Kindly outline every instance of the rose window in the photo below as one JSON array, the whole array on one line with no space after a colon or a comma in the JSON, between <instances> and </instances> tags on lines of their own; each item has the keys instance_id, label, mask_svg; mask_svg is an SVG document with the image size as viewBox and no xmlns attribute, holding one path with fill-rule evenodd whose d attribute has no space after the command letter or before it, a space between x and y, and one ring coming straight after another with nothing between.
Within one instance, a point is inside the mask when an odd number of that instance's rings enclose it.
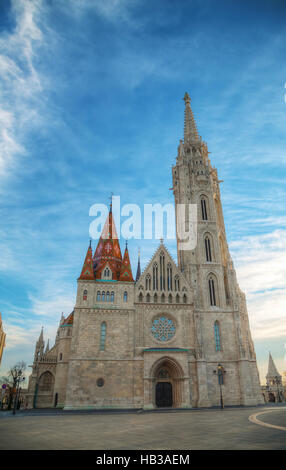
<instances>
[{"instance_id":1,"label":"rose window","mask_svg":"<svg viewBox=\"0 0 286 470\"><path fill-rule=\"evenodd\" d=\"M151 330L151 332L155 339L159 340L160 341L167 341L173 338L173 335L174 337L176 331L174 323L172 320L166 317L162 316L157 318L153 320Z\"/></svg>"}]
</instances>

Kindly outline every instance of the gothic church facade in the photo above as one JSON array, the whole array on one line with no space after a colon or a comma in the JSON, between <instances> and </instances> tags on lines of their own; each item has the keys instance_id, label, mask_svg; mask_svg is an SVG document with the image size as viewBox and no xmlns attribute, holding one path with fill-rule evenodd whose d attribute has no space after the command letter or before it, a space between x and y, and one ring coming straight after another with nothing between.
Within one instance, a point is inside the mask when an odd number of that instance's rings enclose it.
<instances>
[{"instance_id":1,"label":"gothic church facade","mask_svg":"<svg viewBox=\"0 0 286 470\"><path fill-rule=\"evenodd\" d=\"M188 408L218 406L223 401L224 405L254 405L264 403L260 385L255 353L249 325L245 296L239 287L227 244L217 171L210 162L207 146L198 134L190 103L190 96L186 93L184 98L185 104L184 140L180 141L176 162L172 170L175 207L179 204L197 204L198 242L195 249L181 251L178 244L178 266L174 261L162 241L141 275L139 264L135 281L132 273L127 245L122 258L111 209L94 255L89 245L78 285L76 302L73 312L66 318L62 317L53 347L45 346L42 332L36 345L27 398L30 407L62 407L66 409L118 408L151 409L158 407Z\"/></svg>"}]
</instances>

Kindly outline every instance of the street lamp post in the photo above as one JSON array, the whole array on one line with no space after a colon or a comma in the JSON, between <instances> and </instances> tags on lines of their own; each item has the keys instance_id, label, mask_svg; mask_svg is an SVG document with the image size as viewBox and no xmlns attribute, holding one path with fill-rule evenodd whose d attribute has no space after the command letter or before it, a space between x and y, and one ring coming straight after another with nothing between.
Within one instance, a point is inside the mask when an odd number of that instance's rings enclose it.
<instances>
[{"instance_id":1,"label":"street lamp post","mask_svg":"<svg viewBox=\"0 0 286 470\"><path fill-rule=\"evenodd\" d=\"M273 380L274 384L276 384L277 388L277 400L280 404L280 390L279 392L280 378L277 376L275 376Z\"/></svg>"},{"instance_id":2,"label":"street lamp post","mask_svg":"<svg viewBox=\"0 0 286 470\"><path fill-rule=\"evenodd\" d=\"M20 382L24 382L25 381L25 377L22 376L23 373L22 370L18 370L16 376L14 377L14 381L16 388L16 395L14 400L13 413L15 416L18 399L18 395L20 386Z\"/></svg>"},{"instance_id":3,"label":"street lamp post","mask_svg":"<svg viewBox=\"0 0 286 470\"><path fill-rule=\"evenodd\" d=\"M214 374L217 374L218 378L218 382L220 389L220 399L221 409L225 408L224 407L223 396L222 390L222 386L224 382L224 378L223 380L224 375L226 372L222 365L220 364L218 364L217 368L218 369L213 371Z\"/></svg>"}]
</instances>

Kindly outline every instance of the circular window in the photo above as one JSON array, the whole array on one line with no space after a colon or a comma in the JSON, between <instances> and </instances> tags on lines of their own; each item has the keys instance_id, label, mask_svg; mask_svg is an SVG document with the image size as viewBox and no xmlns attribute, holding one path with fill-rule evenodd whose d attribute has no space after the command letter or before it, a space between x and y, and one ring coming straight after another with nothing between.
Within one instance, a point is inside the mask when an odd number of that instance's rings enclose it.
<instances>
[{"instance_id":1,"label":"circular window","mask_svg":"<svg viewBox=\"0 0 286 470\"><path fill-rule=\"evenodd\" d=\"M99 378L97 381L97 386L99 387L103 387L104 383L104 379L103 378Z\"/></svg>"},{"instance_id":2,"label":"circular window","mask_svg":"<svg viewBox=\"0 0 286 470\"><path fill-rule=\"evenodd\" d=\"M154 338L160 341L167 341L173 338L174 334L175 336L176 329L173 321L167 317L161 316L162 317L155 318L152 323L151 332Z\"/></svg>"}]
</instances>

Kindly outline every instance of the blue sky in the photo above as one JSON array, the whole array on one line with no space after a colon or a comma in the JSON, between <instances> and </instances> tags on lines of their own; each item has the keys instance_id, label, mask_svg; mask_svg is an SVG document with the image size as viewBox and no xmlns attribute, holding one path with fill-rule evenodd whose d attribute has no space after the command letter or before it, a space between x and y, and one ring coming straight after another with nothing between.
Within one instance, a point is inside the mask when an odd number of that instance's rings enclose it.
<instances>
[{"instance_id":1,"label":"blue sky","mask_svg":"<svg viewBox=\"0 0 286 470\"><path fill-rule=\"evenodd\" d=\"M1 373L20 359L31 363L35 341L43 324L46 339L53 341L62 310L67 315L73 308L78 277L88 244L90 222L89 209L93 203L107 203L111 191L120 196L122 203L172 203L171 167L174 163L179 141L183 136L183 93L189 92L199 132L208 145L211 160L219 173L227 234L240 285L247 295L250 320L262 379L265 374L268 353L270 349L280 371L286 370L285 358L286 328L285 314L286 292L286 218L285 209L286 155L285 146L286 96L285 29L286 5L284 1L215 1L78 0L2 0L0 6L0 104L1 141L0 148L0 309L7 334L7 343L1 367ZM141 241L142 265L146 264L157 245L156 241ZM134 273L136 268L138 241L130 240L129 246ZM169 252L176 258L175 243L168 243Z\"/></svg>"}]
</instances>

